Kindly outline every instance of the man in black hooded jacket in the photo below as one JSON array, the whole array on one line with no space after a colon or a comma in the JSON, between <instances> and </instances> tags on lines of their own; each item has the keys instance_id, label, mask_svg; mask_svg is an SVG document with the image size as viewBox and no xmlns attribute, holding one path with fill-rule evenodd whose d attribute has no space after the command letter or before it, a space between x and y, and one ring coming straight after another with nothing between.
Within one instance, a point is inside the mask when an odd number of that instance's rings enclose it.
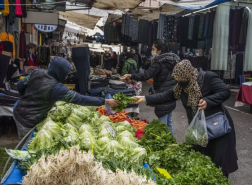
<instances>
[{"instance_id":1,"label":"man in black hooded jacket","mask_svg":"<svg viewBox=\"0 0 252 185\"><path fill-rule=\"evenodd\" d=\"M112 107L117 106L118 102L112 99L107 99L96 97L91 97L82 95L74 91L70 90L62 83L69 73L71 69L71 65L66 59L58 57L54 57L50 63L47 71L42 69L34 70L32 73L22 80L18 82L17 86L21 99L15 104L14 109L14 119L16 123L17 128L19 137L21 139L35 126L46 118L48 112L52 107L56 101L63 101L75 104L86 106L100 106L106 104Z\"/></svg>"}]
</instances>

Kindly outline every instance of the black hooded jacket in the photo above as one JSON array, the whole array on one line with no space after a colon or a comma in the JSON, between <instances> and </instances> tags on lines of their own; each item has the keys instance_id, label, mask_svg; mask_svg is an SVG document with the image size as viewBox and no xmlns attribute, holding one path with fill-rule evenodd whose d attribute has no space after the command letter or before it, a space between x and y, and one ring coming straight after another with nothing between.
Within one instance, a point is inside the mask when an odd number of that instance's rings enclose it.
<instances>
[{"instance_id":1,"label":"black hooded jacket","mask_svg":"<svg viewBox=\"0 0 252 185\"><path fill-rule=\"evenodd\" d=\"M104 105L106 99L96 97L92 97L84 96L74 91L70 90L60 82L64 81L71 69L71 65L66 59L58 57L54 57L49 66L48 71L42 70L44 69L35 70L29 75L25 78L18 82L17 87L21 98L14 109L14 116L15 120L22 124L24 127L31 128L45 119L49 110L50 110L56 101L63 101L75 104L83 105L88 106L99 106Z\"/></svg>"},{"instance_id":2,"label":"black hooded jacket","mask_svg":"<svg viewBox=\"0 0 252 185\"><path fill-rule=\"evenodd\" d=\"M153 85L156 92L164 92L172 88L176 85L176 81L171 77L173 69L176 64L176 63L180 61L180 59L176 54L170 53L163 53L153 58L153 63L150 68L143 73L133 74L131 78L132 79L140 81L144 81L153 78ZM171 112L175 109L176 105L176 101L161 105L159 105L155 106L155 113L157 117L161 117Z\"/></svg>"}]
</instances>

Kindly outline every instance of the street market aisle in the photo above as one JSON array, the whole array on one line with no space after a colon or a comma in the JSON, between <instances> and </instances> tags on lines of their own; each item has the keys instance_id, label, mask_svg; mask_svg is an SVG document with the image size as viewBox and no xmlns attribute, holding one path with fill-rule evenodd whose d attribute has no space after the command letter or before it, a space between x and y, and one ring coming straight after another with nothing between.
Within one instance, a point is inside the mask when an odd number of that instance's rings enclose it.
<instances>
[{"instance_id":1,"label":"street market aisle","mask_svg":"<svg viewBox=\"0 0 252 185\"><path fill-rule=\"evenodd\" d=\"M252 143L251 145L252 137L252 115L243 112L228 108L228 110L232 117L234 122L236 131L237 147L239 162L238 160L239 170L234 173L230 175L231 185L252 185L252 178L251 174L252 168ZM187 120L185 111L180 101L177 101L177 106L172 116L173 122L174 133L176 138L179 143L183 141L185 131L188 125L188 121ZM149 107L144 104L140 104L140 113L139 118L145 118L149 120L156 118L153 107ZM148 94L149 85L145 82L143 82L143 91L142 95ZM230 99L224 104L229 105L234 105L235 96L233 94Z\"/></svg>"}]
</instances>

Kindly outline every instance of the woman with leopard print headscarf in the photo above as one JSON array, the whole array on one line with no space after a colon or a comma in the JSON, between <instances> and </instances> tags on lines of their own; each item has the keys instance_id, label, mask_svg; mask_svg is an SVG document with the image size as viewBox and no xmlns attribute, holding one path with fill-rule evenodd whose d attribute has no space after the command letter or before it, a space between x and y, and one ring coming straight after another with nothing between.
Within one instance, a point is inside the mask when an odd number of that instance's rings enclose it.
<instances>
[{"instance_id":1,"label":"woman with leopard print headscarf","mask_svg":"<svg viewBox=\"0 0 252 185\"><path fill-rule=\"evenodd\" d=\"M175 66L173 72L173 76L178 82L176 86L172 89L162 93L152 95L142 96L135 97L139 100L135 103L141 103L146 102L146 104L151 106L165 103L180 99L181 99L183 105L186 110L189 125L192 120L198 108L204 110L206 117L214 114L218 112L222 111L222 105L230 96L230 91L216 73L209 71L206 72L201 69L194 68L188 60L183 60ZM227 117L232 128L231 132L223 136L213 139L209 140L207 147L195 146L194 149L210 157L217 167L221 167L224 175L228 176L228 174L233 172L238 169L237 161L238 159L236 149L236 142L234 126L233 121L228 111L224 108Z\"/></svg>"}]
</instances>

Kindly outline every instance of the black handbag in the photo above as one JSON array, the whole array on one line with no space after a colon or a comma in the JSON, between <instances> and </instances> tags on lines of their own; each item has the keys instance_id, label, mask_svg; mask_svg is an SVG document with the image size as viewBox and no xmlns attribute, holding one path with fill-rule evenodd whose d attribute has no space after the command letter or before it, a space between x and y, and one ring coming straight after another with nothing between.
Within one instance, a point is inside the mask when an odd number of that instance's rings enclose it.
<instances>
[{"instance_id":1,"label":"black handbag","mask_svg":"<svg viewBox=\"0 0 252 185\"><path fill-rule=\"evenodd\" d=\"M222 111L207 117L206 118L206 123L208 134L208 139L214 139L222 136L227 134L231 132L232 129L227 118L225 113L225 109L223 105L222 104L223 113Z\"/></svg>"}]
</instances>

